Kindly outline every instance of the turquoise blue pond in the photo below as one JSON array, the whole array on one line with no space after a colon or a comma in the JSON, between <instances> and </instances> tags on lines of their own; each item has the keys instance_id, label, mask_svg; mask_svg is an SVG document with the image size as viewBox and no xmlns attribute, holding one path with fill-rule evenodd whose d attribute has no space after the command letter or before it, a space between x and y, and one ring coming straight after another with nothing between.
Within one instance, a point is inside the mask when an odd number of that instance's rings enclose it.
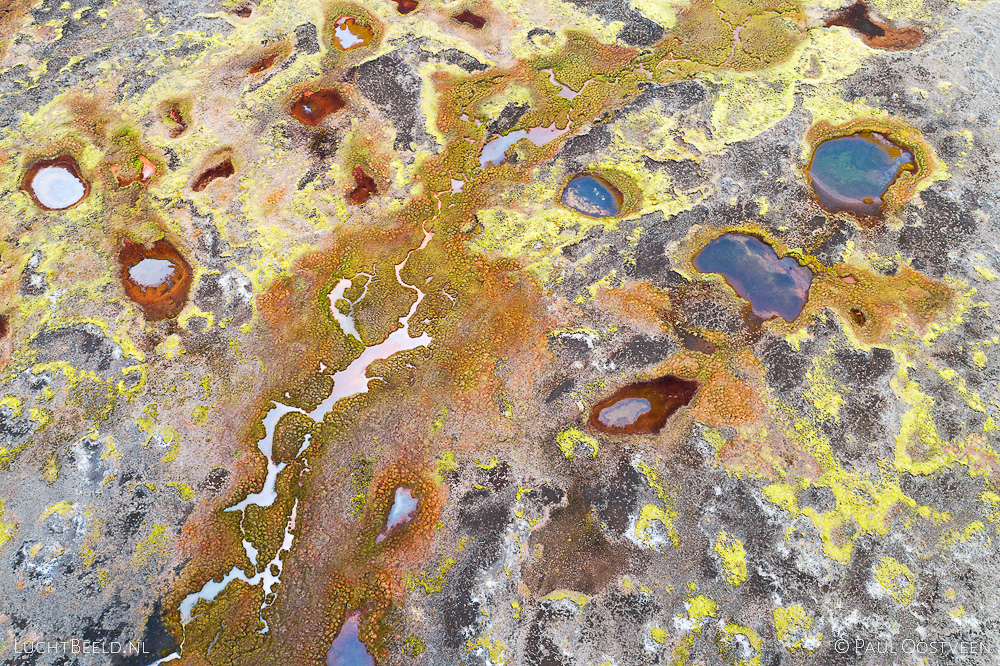
<instances>
[{"instance_id":1,"label":"turquoise blue pond","mask_svg":"<svg viewBox=\"0 0 1000 666\"><path fill-rule=\"evenodd\" d=\"M594 217L610 217L618 214L623 198L621 193L612 185L603 179L590 174L579 174L572 179L565 188L561 199L563 204L586 215Z\"/></svg>"},{"instance_id":2,"label":"turquoise blue pond","mask_svg":"<svg viewBox=\"0 0 1000 666\"><path fill-rule=\"evenodd\" d=\"M694 267L704 273L718 273L723 275L727 283L743 298L749 302L754 313L765 320L778 316L790 322L798 316L806 300L813 273L791 257L779 258L770 246L754 237L737 234L726 234L708 243L694 259Z\"/></svg>"},{"instance_id":3,"label":"turquoise blue pond","mask_svg":"<svg viewBox=\"0 0 1000 666\"><path fill-rule=\"evenodd\" d=\"M327 653L326 662L327 666L375 666L375 662L359 638L359 613L354 613L346 618L340 632Z\"/></svg>"},{"instance_id":4,"label":"turquoise blue pond","mask_svg":"<svg viewBox=\"0 0 1000 666\"><path fill-rule=\"evenodd\" d=\"M902 170L916 167L913 156L878 133L865 132L827 140L815 149L808 172L811 184L823 207L831 212L844 211L877 216L883 203L882 196Z\"/></svg>"}]
</instances>

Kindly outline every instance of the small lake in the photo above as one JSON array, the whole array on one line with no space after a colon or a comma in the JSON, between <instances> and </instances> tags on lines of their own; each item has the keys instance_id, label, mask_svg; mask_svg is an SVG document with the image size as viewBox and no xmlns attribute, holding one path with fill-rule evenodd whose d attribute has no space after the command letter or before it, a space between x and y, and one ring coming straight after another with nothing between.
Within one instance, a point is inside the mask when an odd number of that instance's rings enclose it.
<instances>
[{"instance_id":1,"label":"small lake","mask_svg":"<svg viewBox=\"0 0 1000 666\"><path fill-rule=\"evenodd\" d=\"M564 129L558 129L554 123L548 127L538 127L525 130L518 130L503 136L499 136L491 140L484 146L480 158L480 167L485 168L491 165L501 165L507 160L505 153L507 149L523 138L527 138L537 146L542 146L569 131L569 125Z\"/></svg>"},{"instance_id":2,"label":"small lake","mask_svg":"<svg viewBox=\"0 0 1000 666\"><path fill-rule=\"evenodd\" d=\"M563 204L581 213L595 218L611 217L618 214L624 198L621 192L613 185L602 177L591 174L578 174L570 180L563 192L561 199Z\"/></svg>"},{"instance_id":3,"label":"small lake","mask_svg":"<svg viewBox=\"0 0 1000 666\"><path fill-rule=\"evenodd\" d=\"M890 141L880 133L862 132L828 140L822 143L815 149L808 171L810 183L822 206L830 212L851 212L862 215L879 216L883 202L882 196L903 170L917 168L913 155Z\"/></svg>"},{"instance_id":4,"label":"small lake","mask_svg":"<svg viewBox=\"0 0 1000 666\"><path fill-rule=\"evenodd\" d=\"M702 273L720 273L738 295L749 302L754 313L763 319L779 316L790 322L798 316L804 306L812 278L812 272L791 257L779 258L770 246L754 237L740 234L726 234L707 244L694 259L694 267Z\"/></svg>"}]
</instances>

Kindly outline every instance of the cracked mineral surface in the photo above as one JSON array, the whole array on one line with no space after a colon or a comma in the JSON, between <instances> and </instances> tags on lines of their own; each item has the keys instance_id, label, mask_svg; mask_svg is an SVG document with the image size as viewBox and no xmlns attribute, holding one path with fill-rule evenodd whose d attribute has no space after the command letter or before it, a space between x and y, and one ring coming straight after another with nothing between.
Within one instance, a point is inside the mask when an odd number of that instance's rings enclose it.
<instances>
[{"instance_id":1,"label":"cracked mineral surface","mask_svg":"<svg viewBox=\"0 0 1000 666\"><path fill-rule=\"evenodd\" d=\"M997 154L1000 144L1000 5L990 0L162 0L6 0L0 11L0 659L4 664L149 666L155 664L528 666L1000 664L1000 482L1000 354Z\"/></svg>"}]
</instances>

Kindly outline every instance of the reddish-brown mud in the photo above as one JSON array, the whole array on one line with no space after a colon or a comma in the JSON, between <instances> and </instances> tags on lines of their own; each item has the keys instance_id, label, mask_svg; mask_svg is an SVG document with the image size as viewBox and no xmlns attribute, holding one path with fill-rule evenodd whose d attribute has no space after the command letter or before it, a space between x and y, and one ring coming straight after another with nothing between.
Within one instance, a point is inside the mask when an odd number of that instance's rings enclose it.
<instances>
[{"instance_id":1,"label":"reddish-brown mud","mask_svg":"<svg viewBox=\"0 0 1000 666\"><path fill-rule=\"evenodd\" d=\"M353 176L357 186L347 195L347 202L353 205L360 205L366 202L373 195L377 193L377 189L375 180L367 174L361 165L354 167Z\"/></svg>"},{"instance_id":2,"label":"reddish-brown mud","mask_svg":"<svg viewBox=\"0 0 1000 666\"><path fill-rule=\"evenodd\" d=\"M468 10L464 10L464 11L454 16L453 19L461 23L468 25L477 30L483 29L486 23L486 19Z\"/></svg>"},{"instance_id":3,"label":"reddish-brown mud","mask_svg":"<svg viewBox=\"0 0 1000 666\"><path fill-rule=\"evenodd\" d=\"M394 0L397 5L397 11L401 14L405 15L413 11L417 8L418 4L417 0Z\"/></svg>"},{"instance_id":4,"label":"reddish-brown mud","mask_svg":"<svg viewBox=\"0 0 1000 666\"><path fill-rule=\"evenodd\" d=\"M192 185L192 190L199 192L204 190L213 180L230 178L235 173L235 169L231 159L227 159L217 165L206 170L196 179Z\"/></svg>"},{"instance_id":5,"label":"reddish-brown mud","mask_svg":"<svg viewBox=\"0 0 1000 666\"><path fill-rule=\"evenodd\" d=\"M321 89L314 91L304 91L290 107L289 112L292 116L304 124L310 126L314 126L318 124L329 115L341 109L347 104L338 91L334 89Z\"/></svg>"},{"instance_id":6,"label":"reddish-brown mud","mask_svg":"<svg viewBox=\"0 0 1000 666\"><path fill-rule=\"evenodd\" d=\"M924 32L915 27L899 28L872 19L867 4L862 0L858 0L855 4L841 9L826 21L825 25L829 27L838 26L847 27L857 32L862 38L865 43L874 48L893 50L900 50L912 48L923 42Z\"/></svg>"},{"instance_id":7,"label":"reddish-brown mud","mask_svg":"<svg viewBox=\"0 0 1000 666\"><path fill-rule=\"evenodd\" d=\"M263 58L257 62L248 69L248 73L253 74L259 73L266 70L272 66L277 59L279 55L277 52Z\"/></svg>"}]
</instances>

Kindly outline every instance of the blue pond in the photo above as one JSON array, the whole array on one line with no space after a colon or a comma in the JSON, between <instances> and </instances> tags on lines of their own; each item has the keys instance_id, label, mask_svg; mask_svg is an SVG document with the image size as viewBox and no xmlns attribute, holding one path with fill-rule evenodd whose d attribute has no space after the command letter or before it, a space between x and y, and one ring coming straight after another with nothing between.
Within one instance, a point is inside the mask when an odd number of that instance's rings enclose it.
<instances>
[{"instance_id":1,"label":"blue pond","mask_svg":"<svg viewBox=\"0 0 1000 666\"><path fill-rule=\"evenodd\" d=\"M610 217L618 214L623 198L621 192L605 179L589 174L579 174L572 178L564 190L561 199L563 204L579 212L592 217Z\"/></svg>"},{"instance_id":2,"label":"blue pond","mask_svg":"<svg viewBox=\"0 0 1000 666\"><path fill-rule=\"evenodd\" d=\"M326 662L327 666L375 666L375 660L367 651L364 645L359 638L359 613L354 613L346 618L340 632L327 653Z\"/></svg>"},{"instance_id":3,"label":"blue pond","mask_svg":"<svg viewBox=\"0 0 1000 666\"><path fill-rule=\"evenodd\" d=\"M882 196L902 170L916 168L913 156L878 133L863 132L825 141L815 149L808 171L810 182L823 207L832 212L843 211L872 216L878 216L883 202Z\"/></svg>"},{"instance_id":4,"label":"blue pond","mask_svg":"<svg viewBox=\"0 0 1000 666\"><path fill-rule=\"evenodd\" d=\"M796 318L804 306L813 273L790 256L779 259L771 247L755 237L737 234L726 234L708 243L694 259L695 268L704 273L719 273L723 275L727 283L743 298L750 302L753 312L764 320L778 315L790 322Z\"/></svg>"}]
</instances>

